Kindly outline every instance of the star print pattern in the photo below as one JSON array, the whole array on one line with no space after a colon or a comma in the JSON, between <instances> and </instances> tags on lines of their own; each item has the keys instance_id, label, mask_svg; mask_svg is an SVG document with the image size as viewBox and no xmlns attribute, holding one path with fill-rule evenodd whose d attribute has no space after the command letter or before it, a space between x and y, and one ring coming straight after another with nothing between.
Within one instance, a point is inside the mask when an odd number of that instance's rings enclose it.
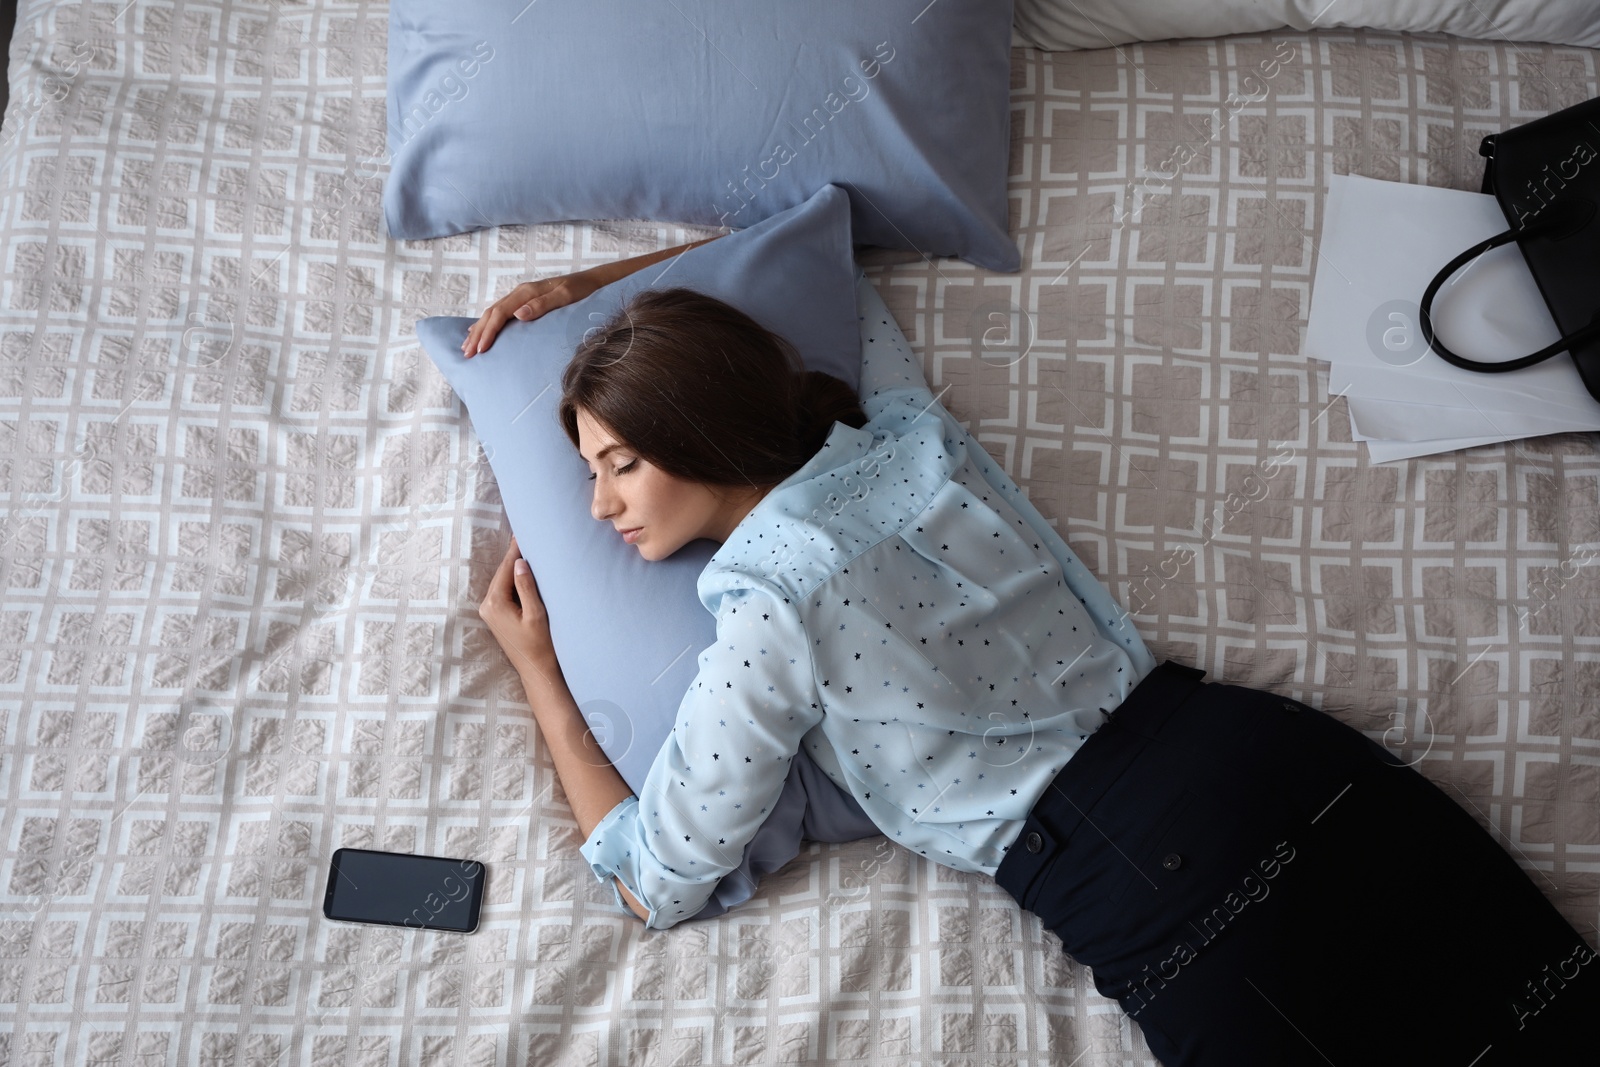
<instances>
[{"instance_id":1,"label":"star print pattern","mask_svg":"<svg viewBox=\"0 0 1600 1067\"><path fill-rule=\"evenodd\" d=\"M664 929L699 912L721 878L735 867L779 794L793 756L801 747L891 840L946 866L993 875L1035 801L1079 746L1155 663L1119 608L991 458L932 396L902 343L881 346L864 330L862 405L870 420L860 430L836 422L819 454L755 505L712 558L699 579L699 598L717 618L717 643L705 650L674 727L640 791L607 814L580 849L602 883L618 877L651 912L647 926Z\"/></svg>"},{"instance_id":2,"label":"star print pattern","mask_svg":"<svg viewBox=\"0 0 1600 1067\"><path fill-rule=\"evenodd\" d=\"M610 884L615 875L651 911L646 926L663 930L700 912L724 876L741 864L744 850L776 803L803 735L823 718L799 613L775 591L751 587L730 591L720 598L716 643L700 654L700 670L680 706L675 725L653 763L640 794L626 798L606 814L580 849L599 879ZM632 914L616 890L617 904Z\"/></svg>"}]
</instances>

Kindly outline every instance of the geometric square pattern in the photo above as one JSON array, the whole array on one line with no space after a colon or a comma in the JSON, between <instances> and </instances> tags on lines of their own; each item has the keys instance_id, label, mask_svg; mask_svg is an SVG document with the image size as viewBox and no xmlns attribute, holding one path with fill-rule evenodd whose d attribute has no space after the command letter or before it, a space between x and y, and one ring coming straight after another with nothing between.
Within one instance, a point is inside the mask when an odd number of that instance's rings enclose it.
<instances>
[{"instance_id":1,"label":"geometric square pattern","mask_svg":"<svg viewBox=\"0 0 1600 1067\"><path fill-rule=\"evenodd\" d=\"M993 880L941 868L880 839L810 845L730 914L656 933L619 914L578 853L577 828L514 676L475 612L507 537L499 494L464 410L415 342L418 317L476 312L515 284L709 236L711 229L632 221L513 226L427 241L391 242L381 228L387 8L364 0L281 5L180 0L173 4L35 3L20 17L11 53L11 106L0 134L0 1051L0 1063L242 1065L807 1062L1154 1063L1139 1029ZM1315 277L1345 269L1320 251L1324 190L1334 173L1476 190L1481 136L1600 94L1596 52L1577 48L1330 30L1012 56L1010 222L1025 264L1016 275L895 251L863 257L938 393L1124 605L1155 653L1309 702L1397 750L1480 819L1591 942L1600 909L1600 458L1589 436L1557 435L1372 467L1320 365L1298 356ZM319 908L329 854L343 846L478 857L490 868L482 926L469 937L327 923ZM1395 920L1429 922L1429 901L1404 901Z\"/></svg>"}]
</instances>

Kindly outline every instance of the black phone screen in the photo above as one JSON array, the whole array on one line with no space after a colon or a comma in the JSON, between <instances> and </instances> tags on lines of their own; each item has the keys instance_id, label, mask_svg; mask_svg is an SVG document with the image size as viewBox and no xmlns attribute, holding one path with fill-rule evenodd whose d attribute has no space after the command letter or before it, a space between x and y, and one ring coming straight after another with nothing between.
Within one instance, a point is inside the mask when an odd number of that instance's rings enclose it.
<instances>
[{"instance_id":1,"label":"black phone screen","mask_svg":"<svg viewBox=\"0 0 1600 1067\"><path fill-rule=\"evenodd\" d=\"M469 933L478 925L485 878L485 866L478 861L347 848L340 848L333 853L323 910L327 919Z\"/></svg>"}]
</instances>

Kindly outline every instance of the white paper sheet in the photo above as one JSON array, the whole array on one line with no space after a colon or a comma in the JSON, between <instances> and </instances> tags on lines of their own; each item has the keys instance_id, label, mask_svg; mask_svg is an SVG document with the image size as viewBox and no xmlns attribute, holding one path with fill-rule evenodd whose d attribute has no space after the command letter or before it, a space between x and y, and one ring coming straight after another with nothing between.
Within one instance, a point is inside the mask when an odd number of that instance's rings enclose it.
<instances>
[{"instance_id":1,"label":"white paper sheet","mask_svg":"<svg viewBox=\"0 0 1600 1067\"><path fill-rule=\"evenodd\" d=\"M1538 412L1461 408L1359 397L1347 397L1352 423L1366 438L1379 440L1425 442L1451 438L1474 437L1508 440L1549 433L1600 429L1600 416L1567 417L1556 408Z\"/></svg>"},{"instance_id":2,"label":"white paper sheet","mask_svg":"<svg viewBox=\"0 0 1600 1067\"><path fill-rule=\"evenodd\" d=\"M1332 177L1324 213L1304 354L1330 363L1329 391L1346 395L1356 439L1366 441L1374 463L1549 433L1600 428L1600 403L1590 397L1569 357L1558 355L1537 366L1496 376L1451 366L1422 343L1418 311L1420 297L1440 267L1468 247L1507 228L1507 223L1494 197L1482 194L1341 175ZM1486 361L1515 358L1553 342L1560 334L1516 246L1503 246L1485 255L1455 275L1434 301L1434 318L1441 340L1464 357Z\"/></svg>"},{"instance_id":3,"label":"white paper sheet","mask_svg":"<svg viewBox=\"0 0 1600 1067\"><path fill-rule=\"evenodd\" d=\"M1503 439L1498 437L1445 439L1421 442L1374 440L1363 434L1351 418L1352 439L1366 444L1369 461L1374 465L1402 461L1437 453L1453 451L1488 444L1500 443ZM1330 387L1330 394L1336 394L1340 391Z\"/></svg>"},{"instance_id":4,"label":"white paper sheet","mask_svg":"<svg viewBox=\"0 0 1600 1067\"><path fill-rule=\"evenodd\" d=\"M1443 383L1425 376L1336 362L1329 366L1329 394L1342 393L1347 396L1387 400L1402 399L1407 401L1490 410L1518 410L1528 403L1551 406L1573 416L1600 415L1600 406L1585 392L1550 393L1520 384L1518 371L1502 375L1484 375L1482 384L1454 382Z\"/></svg>"},{"instance_id":5,"label":"white paper sheet","mask_svg":"<svg viewBox=\"0 0 1600 1067\"><path fill-rule=\"evenodd\" d=\"M1309 358L1381 369L1396 369L1438 380L1481 385L1485 375L1450 365L1422 345L1418 313L1421 295L1438 270L1462 250L1505 229L1507 223L1492 195L1342 175L1330 177L1304 352ZM1485 361L1517 357L1557 340L1560 335L1517 248L1503 245L1457 273L1436 298L1434 317L1442 339L1461 355ZM1525 386L1585 391L1574 365L1558 356L1535 367L1515 372Z\"/></svg>"},{"instance_id":6,"label":"white paper sheet","mask_svg":"<svg viewBox=\"0 0 1600 1067\"><path fill-rule=\"evenodd\" d=\"M1484 445L1502 443L1504 438L1483 438L1449 439L1425 442L1366 441L1369 462L1375 464L1383 464L1407 460Z\"/></svg>"}]
</instances>

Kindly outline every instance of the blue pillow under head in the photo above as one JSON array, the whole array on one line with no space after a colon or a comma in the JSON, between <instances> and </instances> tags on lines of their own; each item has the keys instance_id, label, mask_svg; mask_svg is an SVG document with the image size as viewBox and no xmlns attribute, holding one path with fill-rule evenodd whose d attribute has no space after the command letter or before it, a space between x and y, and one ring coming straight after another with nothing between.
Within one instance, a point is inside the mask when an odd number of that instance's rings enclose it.
<instances>
[{"instance_id":1,"label":"blue pillow under head","mask_svg":"<svg viewBox=\"0 0 1600 1067\"><path fill-rule=\"evenodd\" d=\"M556 419L561 376L585 330L606 320L634 294L644 289L683 286L723 299L795 345L808 369L826 371L859 389L862 345L857 300L858 269L852 259L849 200L843 190L829 184L798 207L620 279L583 300L530 321L510 320L488 351L467 360L460 351L472 318L435 316L416 323L419 340L466 406L495 473L510 524L538 582L564 676L596 738L636 794L676 720L677 711L698 670L699 653L716 640L715 620L698 599L697 579L719 545L707 539L695 540L667 559L649 563L590 513L592 489L587 468ZM799 852L801 840L850 841L879 833L859 807L802 752L791 763L789 780L765 825L697 918L712 917L751 897L761 875L784 866Z\"/></svg>"},{"instance_id":2,"label":"blue pillow under head","mask_svg":"<svg viewBox=\"0 0 1600 1067\"><path fill-rule=\"evenodd\" d=\"M956 256L993 270L1016 271L1021 254L1008 232L1009 110L1012 0L807 0L672 0L668 4L617 0L476 0L468 4L392 0L388 44L388 152L392 166L382 197L389 233L399 239L433 238L502 224L628 218L744 228L803 202L825 183L840 184L851 196L856 243Z\"/></svg>"}]
</instances>

